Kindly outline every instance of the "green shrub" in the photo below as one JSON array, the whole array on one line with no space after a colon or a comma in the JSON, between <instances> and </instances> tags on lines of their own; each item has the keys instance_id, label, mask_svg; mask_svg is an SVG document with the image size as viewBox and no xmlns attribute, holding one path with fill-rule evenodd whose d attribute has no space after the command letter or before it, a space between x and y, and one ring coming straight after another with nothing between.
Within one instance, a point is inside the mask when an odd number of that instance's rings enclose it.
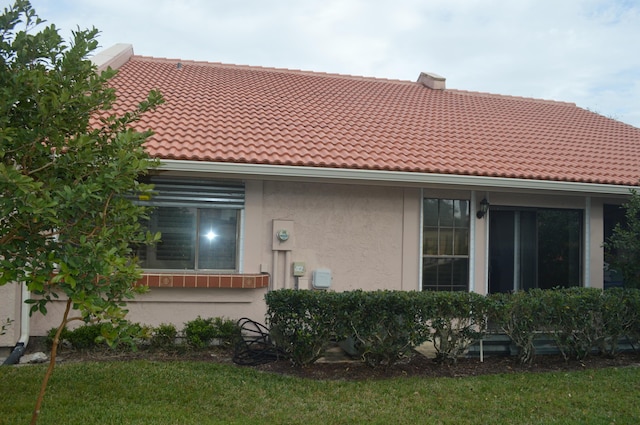
<instances>
[{"instance_id":1,"label":"green shrub","mask_svg":"<svg viewBox=\"0 0 640 425\"><path fill-rule=\"evenodd\" d=\"M47 333L45 340L45 343L48 350L51 350L55 336L57 332L58 328L51 328ZM69 340L69 336L71 333L71 331L65 327L62 331L59 338L60 342L60 347L66 345L70 346L71 344Z\"/></svg>"},{"instance_id":2,"label":"green shrub","mask_svg":"<svg viewBox=\"0 0 640 425\"><path fill-rule=\"evenodd\" d=\"M485 335L487 327L487 316L489 303L487 298L476 293L470 292L436 292L428 291L423 293L423 302L427 303L425 309L431 315L430 325L433 330L432 338L436 352L436 360L456 363L458 358L462 356L471 344Z\"/></svg>"},{"instance_id":3,"label":"green shrub","mask_svg":"<svg viewBox=\"0 0 640 425\"><path fill-rule=\"evenodd\" d=\"M212 323L215 330L215 334L214 338L219 340L219 343L224 346L233 346L237 342L240 337L240 329L236 321L227 318L219 317L214 317Z\"/></svg>"},{"instance_id":4,"label":"green shrub","mask_svg":"<svg viewBox=\"0 0 640 425\"><path fill-rule=\"evenodd\" d=\"M89 350L102 347L103 348L122 349L126 348L135 349L146 341L150 339L150 328L147 326L123 320L114 324L110 322L91 323L80 326L72 330L65 328L62 331L60 337L60 343L76 350ZM58 328L53 328L48 331L45 341L46 347L50 350Z\"/></svg>"},{"instance_id":5,"label":"green shrub","mask_svg":"<svg viewBox=\"0 0 640 425\"><path fill-rule=\"evenodd\" d=\"M137 323L133 323L126 320L122 320L115 323L109 322L102 323L100 328L101 334L97 339L97 342L106 344L110 349L125 349L136 350L141 345L147 345L151 338L151 327Z\"/></svg>"},{"instance_id":6,"label":"green shrub","mask_svg":"<svg viewBox=\"0 0 640 425\"><path fill-rule=\"evenodd\" d=\"M620 340L625 337L629 337L632 333L633 323L636 322L640 314L638 310L640 303L636 304L633 299L639 299L640 290L636 289L611 288L603 291L601 296L600 311L602 323L602 337L598 340L598 344L597 348L600 353L612 357L618 353L618 345Z\"/></svg>"},{"instance_id":7,"label":"green shrub","mask_svg":"<svg viewBox=\"0 0 640 425\"><path fill-rule=\"evenodd\" d=\"M347 339L351 340L351 351L371 366L390 365L427 340L433 340L437 360L455 363L460 356L464 355L469 346L487 333L488 322L509 336L518 349L518 360L522 363L531 363L535 355L535 339L541 332L551 336L565 359L582 359L594 350L613 357L618 351L618 341L627 336L631 342L640 345L640 289L615 289L604 291L593 288L568 288L552 290L536 289L509 294L495 294L485 297L475 293L461 292L353 291L338 293L331 292L282 290L269 292L266 296L268 310L267 315L271 339L297 365L309 365L321 356L330 342Z\"/></svg>"},{"instance_id":8,"label":"green shrub","mask_svg":"<svg viewBox=\"0 0 640 425\"><path fill-rule=\"evenodd\" d=\"M413 350L417 346L428 340L430 333L427 327L421 325L419 319L421 315L418 310L417 292L394 291L378 291L372 292L354 291L341 293L338 297L338 329L342 329L340 337L349 337L353 338L355 349L365 363L375 367L381 365L390 366Z\"/></svg>"},{"instance_id":9,"label":"green shrub","mask_svg":"<svg viewBox=\"0 0 640 425\"><path fill-rule=\"evenodd\" d=\"M196 319L186 322L183 330L187 344L190 348L203 348L209 346L217 338L222 345L232 345L240 335L240 331L236 323L232 320L219 317L211 318L203 318L199 316Z\"/></svg>"},{"instance_id":10,"label":"green shrub","mask_svg":"<svg viewBox=\"0 0 640 425\"><path fill-rule=\"evenodd\" d=\"M534 339L541 331L552 337L565 360L576 359L581 360L594 351L607 356L615 356L618 352L618 342L626 336L633 340L634 330L639 328L640 318L640 290L632 289L613 288L604 291L600 289L575 287L549 290L536 289L509 294L494 294L489 297L491 304L489 319L508 335L519 349L518 357L521 362L531 362L534 355Z\"/></svg>"},{"instance_id":11,"label":"green shrub","mask_svg":"<svg viewBox=\"0 0 640 425\"><path fill-rule=\"evenodd\" d=\"M542 327L540 323L541 308L541 290L535 289L528 291L521 291L514 293L498 293L488 296L489 304L488 318L490 322L509 337L518 349L517 359L522 364L531 363L535 355L535 339Z\"/></svg>"},{"instance_id":12,"label":"green shrub","mask_svg":"<svg viewBox=\"0 0 640 425\"><path fill-rule=\"evenodd\" d=\"M158 326L152 329L150 343L152 347L162 349L167 349L174 348L176 343L176 338L178 333L175 325L162 323Z\"/></svg>"},{"instance_id":13,"label":"green shrub","mask_svg":"<svg viewBox=\"0 0 640 425\"><path fill-rule=\"evenodd\" d=\"M267 316L267 323L270 328L270 336L275 345L285 353L294 364L300 366L312 364L320 357L331 340L336 337L336 332L344 331L345 326L338 330L335 318L338 312L335 308L338 294L333 292L285 290L270 291L264 296L268 307Z\"/></svg>"},{"instance_id":14,"label":"green shrub","mask_svg":"<svg viewBox=\"0 0 640 425\"><path fill-rule=\"evenodd\" d=\"M96 323L94 324L88 324L75 328L68 333L64 339L68 341L74 349L78 349L79 350L96 348L99 344L98 338L102 336L102 331L103 323Z\"/></svg>"},{"instance_id":15,"label":"green shrub","mask_svg":"<svg viewBox=\"0 0 640 425\"><path fill-rule=\"evenodd\" d=\"M625 210L625 219L623 223L619 223L614 227L612 235L605 241L604 245L606 258L612 268L622 273L624 284L626 288L640 288L640 195L635 188L630 190L631 196L623 206Z\"/></svg>"},{"instance_id":16,"label":"green shrub","mask_svg":"<svg viewBox=\"0 0 640 425\"><path fill-rule=\"evenodd\" d=\"M215 336L215 330L213 326L213 319L209 318L205 319L199 316L196 319L186 322L183 331L186 339L187 345L193 348L203 348L209 345Z\"/></svg>"},{"instance_id":17,"label":"green shrub","mask_svg":"<svg viewBox=\"0 0 640 425\"><path fill-rule=\"evenodd\" d=\"M640 289L630 288L625 290L623 296L623 301L627 319L624 325L626 337L627 336L630 343L635 345L635 350L640 350Z\"/></svg>"},{"instance_id":18,"label":"green shrub","mask_svg":"<svg viewBox=\"0 0 640 425\"><path fill-rule=\"evenodd\" d=\"M604 337L604 326L602 316L602 290L595 288L580 288L576 287L547 290L541 292L541 303L542 309L540 318L546 332L552 336L560 352L566 360L573 359L583 360L595 347L601 346L601 341Z\"/></svg>"}]
</instances>

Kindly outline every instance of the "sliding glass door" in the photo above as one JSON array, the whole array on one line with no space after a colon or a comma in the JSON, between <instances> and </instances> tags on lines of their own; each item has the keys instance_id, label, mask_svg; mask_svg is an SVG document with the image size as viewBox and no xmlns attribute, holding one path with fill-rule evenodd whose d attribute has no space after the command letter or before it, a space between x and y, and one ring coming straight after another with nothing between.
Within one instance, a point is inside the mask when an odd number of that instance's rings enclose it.
<instances>
[{"instance_id":1,"label":"sliding glass door","mask_svg":"<svg viewBox=\"0 0 640 425\"><path fill-rule=\"evenodd\" d=\"M538 288L544 288L578 286L581 280L582 224L582 210L550 209L524 209L492 207L489 217L489 293L517 291Z\"/></svg>"}]
</instances>

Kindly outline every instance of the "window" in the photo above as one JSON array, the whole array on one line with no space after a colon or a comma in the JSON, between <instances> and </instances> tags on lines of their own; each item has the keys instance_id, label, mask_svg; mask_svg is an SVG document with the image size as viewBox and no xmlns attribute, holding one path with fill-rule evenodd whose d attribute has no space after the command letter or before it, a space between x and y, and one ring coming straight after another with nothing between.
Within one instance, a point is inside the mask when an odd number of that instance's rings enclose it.
<instances>
[{"instance_id":1,"label":"window","mask_svg":"<svg viewBox=\"0 0 640 425\"><path fill-rule=\"evenodd\" d=\"M423 199L423 275L422 290L468 291L469 269L470 204L468 200L432 199Z\"/></svg>"},{"instance_id":2,"label":"window","mask_svg":"<svg viewBox=\"0 0 640 425\"><path fill-rule=\"evenodd\" d=\"M143 246L136 250L142 267L148 269L212 270L223 271L236 271L238 267L238 247L240 214L244 204L244 185L205 181L181 180L171 180L155 177L149 182L155 185L155 194L150 201L144 202L155 206L148 223L148 227L151 232L161 232L161 242L153 246Z\"/></svg>"},{"instance_id":3,"label":"window","mask_svg":"<svg viewBox=\"0 0 640 425\"><path fill-rule=\"evenodd\" d=\"M536 288L548 289L555 287L567 287L580 285L582 276L582 227L583 215L581 210L492 207L489 217L490 221L489 240L489 293L506 292Z\"/></svg>"}]
</instances>

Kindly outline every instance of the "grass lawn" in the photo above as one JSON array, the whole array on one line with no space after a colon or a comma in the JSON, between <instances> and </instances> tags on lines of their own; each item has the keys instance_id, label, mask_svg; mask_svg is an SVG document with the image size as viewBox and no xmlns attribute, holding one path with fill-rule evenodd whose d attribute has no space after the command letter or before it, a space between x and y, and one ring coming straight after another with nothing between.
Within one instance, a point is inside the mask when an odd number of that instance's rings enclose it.
<instances>
[{"instance_id":1,"label":"grass lawn","mask_svg":"<svg viewBox=\"0 0 640 425\"><path fill-rule=\"evenodd\" d=\"M613 424L640 424L640 367L613 368L566 373L524 373L463 378L402 378L365 382L316 381L264 373L248 368L205 362L158 362L140 361L71 363L58 365L51 380L38 424L118 424L181 424L325 424ZM0 425L25 424L29 422L45 365L16 367L0 367Z\"/></svg>"}]
</instances>

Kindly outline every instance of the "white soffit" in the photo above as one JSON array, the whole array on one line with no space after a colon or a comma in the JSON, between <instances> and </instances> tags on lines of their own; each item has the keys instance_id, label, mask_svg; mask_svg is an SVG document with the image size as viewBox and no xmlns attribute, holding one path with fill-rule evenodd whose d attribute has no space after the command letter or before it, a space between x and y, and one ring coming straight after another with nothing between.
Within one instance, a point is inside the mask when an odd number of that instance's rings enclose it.
<instances>
[{"instance_id":1,"label":"white soffit","mask_svg":"<svg viewBox=\"0 0 640 425\"><path fill-rule=\"evenodd\" d=\"M440 174L371 170L314 167L232 163L180 160L162 160L159 170L165 171L208 173L231 175L239 177L262 177L274 179L308 179L341 182L342 181L369 183L434 185L451 185L484 190L491 189L536 190L615 195L629 195L630 189L637 189L636 186L542 180L462 175Z\"/></svg>"}]
</instances>

